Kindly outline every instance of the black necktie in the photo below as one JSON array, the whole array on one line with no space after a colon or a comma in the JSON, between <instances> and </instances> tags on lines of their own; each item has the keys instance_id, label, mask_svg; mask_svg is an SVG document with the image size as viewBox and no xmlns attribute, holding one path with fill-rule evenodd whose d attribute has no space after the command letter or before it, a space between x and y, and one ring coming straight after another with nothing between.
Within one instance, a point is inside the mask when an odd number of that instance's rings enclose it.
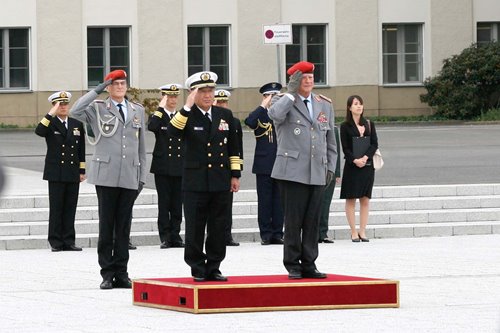
<instances>
[{"instance_id":1,"label":"black necktie","mask_svg":"<svg viewBox=\"0 0 500 333\"><path fill-rule=\"evenodd\" d=\"M305 99L303 101L305 105L309 115L312 120L312 118L311 112L308 107L309 100Z\"/></svg>"},{"instance_id":2,"label":"black necktie","mask_svg":"<svg viewBox=\"0 0 500 333\"><path fill-rule=\"evenodd\" d=\"M211 120L210 115L207 111L205 114L205 116L208 120L211 124Z\"/></svg>"},{"instance_id":3,"label":"black necktie","mask_svg":"<svg viewBox=\"0 0 500 333\"><path fill-rule=\"evenodd\" d=\"M171 113L170 114L169 116L170 120L173 119L174 115L175 114Z\"/></svg>"},{"instance_id":4,"label":"black necktie","mask_svg":"<svg viewBox=\"0 0 500 333\"><path fill-rule=\"evenodd\" d=\"M124 122L125 120L125 118L124 113L122 108L122 104L117 104L118 108L119 108L119 112L123 120Z\"/></svg>"},{"instance_id":5,"label":"black necktie","mask_svg":"<svg viewBox=\"0 0 500 333\"><path fill-rule=\"evenodd\" d=\"M64 121L62 122L65 132L66 134L67 132L66 121Z\"/></svg>"}]
</instances>

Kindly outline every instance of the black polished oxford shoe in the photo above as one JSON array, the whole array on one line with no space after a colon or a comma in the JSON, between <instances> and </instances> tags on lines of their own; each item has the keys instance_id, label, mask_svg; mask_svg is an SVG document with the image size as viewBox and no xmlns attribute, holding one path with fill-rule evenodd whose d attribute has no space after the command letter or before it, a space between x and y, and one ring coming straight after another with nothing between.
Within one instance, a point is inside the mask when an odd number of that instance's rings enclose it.
<instances>
[{"instance_id":1,"label":"black polished oxford shoe","mask_svg":"<svg viewBox=\"0 0 500 333\"><path fill-rule=\"evenodd\" d=\"M63 247L51 247L51 251L54 252L58 252L63 251Z\"/></svg>"},{"instance_id":2,"label":"black polished oxford shoe","mask_svg":"<svg viewBox=\"0 0 500 333\"><path fill-rule=\"evenodd\" d=\"M176 248L184 248L185 246L185 244L181 241L177 241L179 242L169 242L168 245L169 247Z\"/></svg>"},{"instance_id":3,"label":"black polished oxford shoe","mask_svg":"<svg viewBox=\"0 0 500 333\"><path fill-rule=\"evenodd\" d=\"M321 239L320 238L319 243L330 243L328 244L334 243L334 241L328 238L323 238L325 239Z\"/></svg>"},{"instance_id":4,"label":"black polished oxford shoe","mask_svg":"<svg viewBox=\"0 0 500 333\"><path fill-rule=\"evenodd\" d=\"M78 247L73 244L73 245L64 246L63 249L63 251L82 251L82 248Z\"/></svg>"},{"instance_id":5,"label":"black polished oxford shoe","mask_svg":"<svg viewBox=\"0 0 500 333\"><path fill-rule=\"evenodd\" d=\"M282 245L284 244L284 240L281 238L274 238L270 240L271 244L278 245Z\"/></svg>"},{"instance_id":6,"label":"black polished oxford shoe","mask_svg":"<svg viewBox=\"0 0 500 333\"><path fill-rule=\"evenodd\" d=\"M128 278L124 278L118 279L114 278L116 279L112 282L112 287L115 288L131 289L132 288L132 284L130 279Z\"/></svg>"},{"instance_id":7,"label":"black polished oxford shoe","mask_svg":"<svg viewBox=\"0 0 500 333\"><path fill-rule=\"evenodd\" d=\"M169 248L169 246L168 242L165 241L161 243L160 248L161 249L165 249Z\"/></svg>"},{"instance_id":8,"label":"black polished oxford shoe","mask_svg":"<svg viewBox=\"0 0 500 333\"><path fill-rule=\"evenodd\" d=\"M100 287L100 289L104 289L102 290L109 289L113 289L113 284L111 280L105 279L101 282Z\"/></svg>"},{"instance_id":9,"label":"black polished oxford shoe","mask_svg":"<svg viewBox=\"0 0 500 333\"><path fill-rule=\"evenodd\" d=\"M231 239L232 240L230 240L226 242L226 246L240 246L240 243L236 242L235 241Z\"/></svg>"},{"instance_id":10,"label":"black polished oxford shoe","mask_svg":"<svg viewBox=\"0 0 500 333\"><path fill-rule=\"evenodd\" d=\"M270 245L271 243L271 241L269 240L262 240L261 243L261 245Z\"/></svg>"},{"instance_id":11,"label":"black polished oxford shoe","mask_svg":"<svg viewBox=\"0 0 500 333\"><path fill-rule=\"evenodd\" d=\"M215 273L211 275L207 278L207 280L212 281L219 281L223 282L228 280L227 277L226 277L219 273Z\"/></svg>"},{"instance_id":12,"label":"black polished oxford shoe","mask_svg":"<svg viewBox=\"0 0 500 333\"><path fill-rule=\"evenodd\" d=\"M315 270L309 271L304 271L301 275L305 278L322 279L327 278L327 274L319 272L316 268Z\"/></svg>"},{"instance_id":13,"label":"black polished oxford shoe","mask_svg":"<svg viewBox=\"0 0 500 333\"><path fill-rule=\"evenodd\" d=\"M293 269L289 271L288 278L291 279L302 279L302 272L298 270Z\"/></svg>"},{"instance_id":14,"label":"black polished oxford shoe","mask_svg":"<svg viewBox=\"0 0 500 333\"><path fill-rule=\"evenodd\" d=\"M193 276L194 283L195 282L204 282L206 281L205 277Z\"/></svg>"},{"instance_id":15,"label":"black polished oxford shoe","mask_svg":"<svg viewBox=\"0 0 500 333\"><path fill-rule=\"evenodd\" d=\"M128 245L128 249L131 250L135 250L138 248L129 241Z\"/></svg>"}]
</instances>

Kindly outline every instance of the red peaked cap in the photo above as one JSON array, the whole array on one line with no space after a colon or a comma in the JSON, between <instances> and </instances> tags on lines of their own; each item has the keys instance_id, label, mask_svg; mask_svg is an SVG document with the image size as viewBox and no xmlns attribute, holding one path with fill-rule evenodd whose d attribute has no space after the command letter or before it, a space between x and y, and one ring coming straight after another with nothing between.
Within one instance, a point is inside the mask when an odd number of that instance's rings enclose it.
<instances>
[{"instance_id":1,"label":"red peaked cap","mask_svg":"<svg viewBox=\"0 0 500 333\"><path fill-rule=\"evenodd\" d=\"M313 73L315 68L314 64L306 61L301 61L296 63L287 70L287 74L289 75L293 75L296 71L300 71L303 73Z\"/></svg>"},{"instance_id":2,"label":"red peaked cap","mask_svg":"<svg viewBox=\"0 0 500 333\"><path fill-rule=\"evenodd\" d=\"M104 79L104 81L113 80L122 80L127 78L127 75L125 71L123 70L113 70L115 71L111 71Z\"/></svg>"}]
</instances>

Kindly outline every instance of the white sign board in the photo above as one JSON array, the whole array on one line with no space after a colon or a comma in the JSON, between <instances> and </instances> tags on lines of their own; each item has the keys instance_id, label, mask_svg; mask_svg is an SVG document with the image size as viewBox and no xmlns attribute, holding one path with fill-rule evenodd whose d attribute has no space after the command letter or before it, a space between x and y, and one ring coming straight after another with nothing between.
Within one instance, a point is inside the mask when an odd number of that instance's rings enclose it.
<instances>
[{"instance_id":1,"label":"white sign board","mask_svg":"<svg viewBox=\"0 0 500 333\"><path fill-rule=\"evenodd\" d=\"M292 44L292 28L291 24L281 24L279 25L264 25L263 30L264 44Z\"/></svg>"}]
</instances>

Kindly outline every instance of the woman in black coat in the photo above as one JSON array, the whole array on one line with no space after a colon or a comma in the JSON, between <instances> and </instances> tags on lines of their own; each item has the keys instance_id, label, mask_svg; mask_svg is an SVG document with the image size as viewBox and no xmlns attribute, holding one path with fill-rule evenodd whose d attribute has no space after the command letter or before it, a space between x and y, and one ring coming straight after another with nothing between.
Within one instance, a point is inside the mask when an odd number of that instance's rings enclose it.
<instances>
[{"instance_id":1,"label":"woman in black coat","mask_svg":"<svg viewBox=\"0 0 500 333\"><path fill-rule=\"evenodd\" d=\"M372 162L372 158L378 147L378 141L375 127L373 123L363 117L363 101L360 96L354 95L348 98L347 103L347 107L346 120L341 124L340 133L345 162L342 183L340 198L346 200L345 209L346 215L351 231L351 238L353 242L368 242L366 235L366 227L368 222L369 208L369 201L371 197L374 180L375 171ZM355 209L356 198L360 201L360 224L359 231L356 230ZM365 153L361 153L356 156L352 145L359 145ZM365 141L364 145L360 141Z\"/></svg>"}]
</instances>

